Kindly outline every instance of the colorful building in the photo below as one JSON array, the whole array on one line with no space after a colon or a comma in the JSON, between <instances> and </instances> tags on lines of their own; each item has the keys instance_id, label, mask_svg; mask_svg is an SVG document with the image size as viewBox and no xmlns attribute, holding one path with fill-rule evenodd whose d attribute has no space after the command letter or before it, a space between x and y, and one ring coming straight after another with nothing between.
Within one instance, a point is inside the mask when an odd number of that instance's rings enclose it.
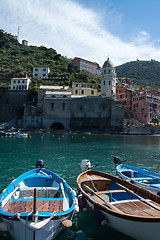
<instances>
[{"instance_id":1,"label":"colorful building","mask_svg":"<svg viewBox=\"0 0 160 240\"><path fill-rule=\"evenodd\" d=\"M117 85L116 88L116 92L117 100L123 103L124 104L124 108L127 112L131 113L132 111L132 102L133 90L134 92L133 88L129 88L128 86L124 85Z\"/></svg>"},{"instance_id":2,"label":"colorful building","mask_svg":"<svg viewBox=\"0 0 160 240\"><path fill-rule=\"evenodd\" d=\"M136 94L132 99L132 113L134 118L141 122L145 124L147 124L153 121L153 119L160 119L160 97L158 96L153 95L146 92L141 92L143 93Z\"/></svg>"},{"instance_id":3,"label":"colorful building","mask_svg":"<svg viewBox=\"0 0 160 240\"><path fill-rule=\"evenodd\" d=\"M73 82L72 85L72 94L75 95L81 95L85 96L83 95L90 96L98 96L100 93L100 89L98 85L99 84L87 83L83 83Z\"/></svg>"},{"instance_id":4,"label":"colorful building","mask_svg":"<svg viewBox=\"0 0 160 240\"><path fill-rule=\"evenodd\" d=\"M100 75L101 74L101 70L98 64L94 62L89 61L84 59L75 57L72 61L72 65L76 70L80 71L85 70L90 72L94 74Z\"/></svg>"}]
</instances>

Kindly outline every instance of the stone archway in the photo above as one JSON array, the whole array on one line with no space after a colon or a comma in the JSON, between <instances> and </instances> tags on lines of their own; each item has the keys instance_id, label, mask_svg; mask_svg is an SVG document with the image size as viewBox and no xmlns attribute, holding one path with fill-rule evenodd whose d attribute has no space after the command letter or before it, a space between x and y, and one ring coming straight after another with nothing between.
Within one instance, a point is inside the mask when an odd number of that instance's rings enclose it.
<instances>
[{"instance_id":1,"label":"stone archway","mask_svg":"<svg viewBox=\"0 0 160 240\"><path fill-rule=\"evenodd\" d=\"M56 122L51 125L51 130L64 130L64 128L63 124L60 123L60 122Z\"/></svg>"}]
</instances>

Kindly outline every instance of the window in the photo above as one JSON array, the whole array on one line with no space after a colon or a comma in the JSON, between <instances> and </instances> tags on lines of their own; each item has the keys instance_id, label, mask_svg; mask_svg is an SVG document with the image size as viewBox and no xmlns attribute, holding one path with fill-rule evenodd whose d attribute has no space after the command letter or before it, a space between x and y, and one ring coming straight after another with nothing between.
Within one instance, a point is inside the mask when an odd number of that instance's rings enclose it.
<instances>
[{"instance_id":1,"label":"window","mask_svg":"<svg viewBox=\"0 0 160 240\"><path fill-rule=\"evenodd\" d=\"M78 87L78 84L76 84L76 87Z\"/></svg>"},{"instance_id":2,"label":"window","mask_svg":"<svg viewBox=\"0 0 160 240\"><path fill-rule=\"evenodd\" d=\"M15 83L16 83L15 79L14 82Z\"/></svg>"},{"instance_id":3,"label":"window","mask_svg":"<svg viewBox=\"0 0 160 240\"><path fill-rule=\"evenodd\" d=\"M91 90L91 94L93 95L94 94L94 90Z\"/></svg>"},{"instance_id":4,"label":"window","mask_svg":"<svg viewBox=\"0 0 160 240\"><path fill-rule=\"evenodd\" d=\"M62 109L64 112L65 108L65 103L62 103Z\"/></svg>"},{"instance_id":5,"label":"window","mask_svg":"<svg viewBox=\"0 0 160 240\"><path fill-rule=\"evenodd\" d=\"M82 89L81 94L84 94L84 90L83 91Z\"/></svg>"},{"instance_id":6,"label":"window","mask_svg":"<svg viewBox=\"0 0 160 240\"><path fill-rule=\"evenodd\" d=\"M43 71L46 71L46 69L43 69Z\"/></svg>"},{"instance_id":7,"label":"window","mask_svg":"<svg viewBox=\"0 0 160 240\"><path fill-rule=\"evenodd\" d=\"M51 103L51 111L54 111L54 103Z\"/></svg>"},{"instance_id":8,"label":"window","mask_svg":"<svg viewBox=\"0 0 160 240\"><path fill-rule=\"evenodd\" d=\"M106 70L104 70L104 74L106 74Z\"/></svg>"},{"instance_id":9,"label":"window","mask_svg":"<svg viewBox=\"0 0 160 240\"><path fill-rule=\"evenodd\" d=\"M103 83L105 86L105 81Z\"/></svg>"},{"instance_id":10,"label":"window","mask_svg":"<svg viewBox=\"0 0 160 240\"><path fill-rule=\"evenodd\" d=\"M43 76L46 76L46 74L43 74Z\"/></svg>"},{"instance_id":11,"label":"window","mask_svg":"<svg viewBox=\"0 0 160 240\"><path fill-rule=\"evenodd\" d=\"M78 90L77 91L76 89L75 94L78 94Z\"/></svg>"},{"instance_id":12,"label":"window","mask_svg":"<svg viewBox=\"0 0 160 240\"><path fill-rule=\"evenodd\" d=\"M20 80L18 80L18 83L20 83Z\"/></svg>"},{"instance_id":13,"label":"window","mask_svg":"<svg viewBox=\"0 0 160 240\"><path fill-rule=\"evenodd\" d=\"M35 76L38 76L38 74L35 74Z\"/></svg>"},{"instance_id":14,"label":"window","mask_svg":"<svg viewBox=\"0 0 160 240\"><path fill-rule=\"evenodd\" d=\"M109 73L110 75L110 71L111 71L109 68Z\"/></svg>"},{"instance_id":15,"label":"window","mask_svg":"<svg viewBox=\"0 0 160 240\"><path fill-rule=\"evenodd\" d=\"M109 85L111 85L111 81L109 81Z\"/></svg>"},{"instance_id":16,"label":"window","mask_svg":"<svg viewBox=\"0 0 160 240\"><path fill-rule=\"evenodd\" d=\"M38 69L35 69L35 71L38 71Z\"/></svg>"},{"instance_id":17,"label":"window","mask_svg":"<svg viewBox=\"0 0 160 240\"><path fill-rule=\"evenodd\" d=\"M24 79L22 82L23 83L25 83Z\"/></svg>"}]
</instances>

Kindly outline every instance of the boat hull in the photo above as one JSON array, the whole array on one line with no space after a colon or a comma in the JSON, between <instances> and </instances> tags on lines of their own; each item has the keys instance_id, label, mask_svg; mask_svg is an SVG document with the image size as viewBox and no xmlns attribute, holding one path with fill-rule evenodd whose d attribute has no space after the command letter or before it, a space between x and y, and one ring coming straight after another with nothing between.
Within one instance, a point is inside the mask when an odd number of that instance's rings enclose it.
<instances>
[{"instance_id":1,"label":"boat hull","mask_svg":"<svg viewBox=\"0 0 160 240\"><path fill-rule=\"evenodd\" d=\"M52 220L43 227L42 229L35 231L30 230L28 227L21 222L16 220L17 221L12 220L14 221L8 220L3 218L3 221L8 223L12 226L11 227L9 231L10 235L14 238L12 239L20 240L24 239L25 240L50 240L55 238L59 233L62 229L61 227L61 223L63 219L60 219Z\"/></svg>"},{"instance_id":2,"label":"boat hull","mask_svg":"<svg viewBox=\"0 0 160 240\"><path fill-rule=\"evenodd\" d=\"M77 179L77 183L81 194L86 200L88 204L89 208L96 219L101 219L101 225L106 225L134 239L139 240L150 240L154 238L154 240L159 240L160 230L160 197L150 192L136 186L129 182L123 180L115 176L105 173L93 170L89 170L79 175Z\"/></svg>"},{"instance_id":3,"label":"boat hull","mask_svg":"<svg viewBox=\"0 0 160 240\"><path fill-rule=\"evenodd\" d=\"M121 218L115 216L101 210L100 210L105 217L107 221L106 225L134 239L139 240L150 240L154 239L155 240L159 240L160 228L160 222L150 222L134 221ZM94 206L88 201L87 201L90 208L91 208ZM154 234L154 238L153 236Z\"/></svg>"},{"instance_id":4,"label":"boat hull","mask_svg":"<svg viewBox=\"0 0 160 240\"><path fill-rule=\"evenodd\" d=\"M118 176L122 179L127 180L125 181L130 181L137 186L145 189L149 191L150 191L155 194L160 193L160 175L155 173L150 172L145 170L134 167L125 164L121 164L116 167L116 172ZM132 176L133 173L136 175L137 173L138 177L135 177L133 174L133 177L131 176L126 176L125 174L127 173L128 175L129 171ZM146 180L146 183L143 182Z\"/></svg>"}]
</instances>

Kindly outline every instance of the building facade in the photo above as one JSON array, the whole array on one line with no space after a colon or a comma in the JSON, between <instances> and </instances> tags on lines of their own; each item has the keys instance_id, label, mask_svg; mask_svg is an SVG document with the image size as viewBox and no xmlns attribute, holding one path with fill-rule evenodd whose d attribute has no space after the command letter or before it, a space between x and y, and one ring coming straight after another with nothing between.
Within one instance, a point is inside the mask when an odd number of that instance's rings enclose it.
<instances>
[{"instance_id":1,"label":"building facade","mask_svg":"<svg viewBox=\"0 0 160 240\"><path fill-rule=\"evenodd\" d=\"M90 72L94 74L100 75L101 74L101 70L98 64L84 59L75 57L72 61L72 65L76 70L80 71L85 70Z\"/></svg>"},{"instance_id":2,"label":"building facade","mask_svg":"<svg viewBox=\"0 0 160 240\"><path fill-rule=\"evenodd\" d=\"M44 97L43 112L43 128L48 129L56 130L75 131L80 131L103 132L117 132L122 131L123 128L124 112L122 104L111 99L104 98L100 97L83 97L72 95L68 93L63 92L61 94L57 92L51 93L46 92Z\"/></svg>"},{"instance_id":3,"label":"building facade","mask_svg":"<svg viewBox=\"0 0 160 240\"><path fill-rule=\"evenodd\" d=\"M132 113L134 118L141 122L145 124L148 124L152 122L154 118L155 119L160 119L160 97L158 96L153 95L146 92L141 92L143 93L135 94L137 95L133 96L132 103Z\"/></svg>"},{"instance_id":4,"label":"building facade","mask_svg":"<svg viewBox=\"0 0 160 240\"><path fill-rule=\"evenodd\" d=\"M63 91L67 92L71 92L71 88L70 90L69 87L65 86L45 86L41 85L38 89L38 102L37 106L42 109L43 109L43 103L44 97L46 93L47 92L51 91L51 92L55 91L53 92L65 92Z\"/></svg>"},{"instance_id":5,"label":"building facade","mask_svg":"<svg viewBox=\"0 0 160 240\"><path fill-rule=\"evenodd\" d=\"M12 78L11 81L10 90L15 91L27 91L29 88L30 83L31 85L31 79L27 77L25 78Z\"/></svg>"},{"instance_id":6,"label":"building facade","mask_svg":"<svg viewBox=\"0 0 160 240\"><path fill-rule=\"evenodd\" d=\"M48 78L48 74L50 73L50 69L47 67L34 67L33 70L33 77Z\"/></svg>"},{"instance_id":7,"label":"building facade","mask_svg":"<svg viewBox=\"0 0 160 240\"><path fill-rule=\"evenodd\" d=\"M75 95L80 95L85 96L83 95L90 96L98 96L100 93L100 87L99 89L98 84L87 83L83 83L73 82L72 85L72 94Z\"/></svg>"},{"instance_id":8,"label":"building facade","mask_svg":"<svg viewBox=\"0 0 160 240\"><path fill-rule=\"evenodd\" d=\"M124 104L124 108L127 112L132 113L132 103L133 89L128 87L129 86L123 85L117 85L116 88L116 94L117 100L123 103Z\"/></svg>"},{"instance_id":9,"label":"building facade","mask_svg":"<svg viewBox=\"0 0 160 240\"><path fill-rule=\"evenodd\" d=\"M113 64L110 60L109 58L108 58L103 65L102 70L102 74L101 72L102 77L101 84L101 93L102 97L105 97L112 98L116 99L116 77L115 68Z\"/></svg>"}]
</instances>

